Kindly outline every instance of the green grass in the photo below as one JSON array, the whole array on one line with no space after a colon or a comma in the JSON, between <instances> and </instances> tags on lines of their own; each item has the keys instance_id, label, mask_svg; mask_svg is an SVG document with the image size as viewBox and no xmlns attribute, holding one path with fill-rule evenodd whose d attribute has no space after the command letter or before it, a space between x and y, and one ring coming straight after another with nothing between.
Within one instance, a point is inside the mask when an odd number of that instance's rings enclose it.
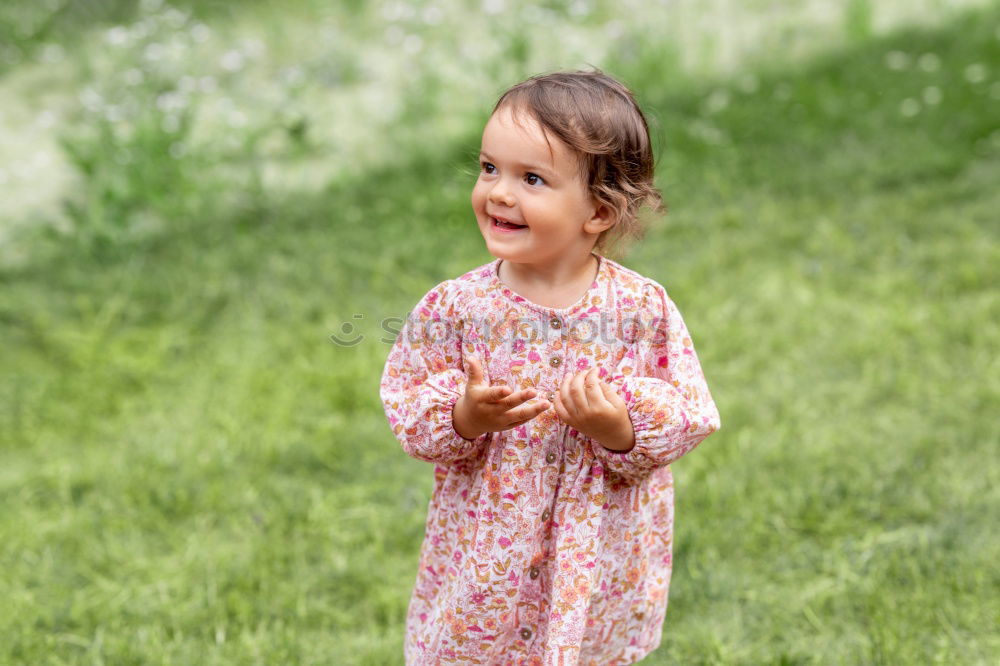
<instances>
[{"instance_id":1,"label":"green grass","mask_svg":"<svg viewBox=\"0 0 1000 666\"><path fill-rule=\"evenodd\" d=\"M993 8L939 28L866 40L797 68L757 70L755 89L744 80L668 83L657 70L656 46L639 44L639 56L600 64L629 82L657 120L663 152L658 176L672 212L622 261L664 284L685 315L722 417L723 429L677 465L676 562L662 646L647 664L987 664L999 655L1000 585L998 413L1000 142L997 114L1000 10ZM406 457L388 430L378 398L378 380L387 350L378 321L404 313L433 284L489 260L469 212L469 175L481 128L469 126L464 140L431 154L412 154L311 195L214 196L190 172L177 177L191 198L168 228L103 246L29 237L30 260L0 271L0 572L0 662L34 664L400 663L406 610L433 476L429 465ZM337 347L327 338L350 320L367 336L357 347ZM910 53L911 67L887 68L888 52ZM941 63L930 72L915 63L927 52ZM984 81L967 74L976 63L991 64ZM913 117L901 112L908 97L922 107ZM929 85L942 93L936 106L924 102Z\"/></svg>"}]
</instances>

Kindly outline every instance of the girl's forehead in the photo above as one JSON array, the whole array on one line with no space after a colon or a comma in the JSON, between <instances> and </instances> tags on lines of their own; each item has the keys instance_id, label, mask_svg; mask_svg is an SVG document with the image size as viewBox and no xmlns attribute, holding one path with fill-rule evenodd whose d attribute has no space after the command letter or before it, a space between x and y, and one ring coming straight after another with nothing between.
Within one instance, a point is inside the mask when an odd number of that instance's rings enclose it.
<instances>
[{"instance_id":1,"label":"girl's forehead","mask_svg":"<svg viewBox=\"0 0 1000 666\"><path fill-rule=\"evenodd\" d=\"M560 170L575 168L577 160L571 149L557 137L548 132L530 112L523 110L513 111L505 106L491 116L484 129L482 141L482 150L498 160L501 156L519 162L527 162Z\"/></svg>"}]
</instances>

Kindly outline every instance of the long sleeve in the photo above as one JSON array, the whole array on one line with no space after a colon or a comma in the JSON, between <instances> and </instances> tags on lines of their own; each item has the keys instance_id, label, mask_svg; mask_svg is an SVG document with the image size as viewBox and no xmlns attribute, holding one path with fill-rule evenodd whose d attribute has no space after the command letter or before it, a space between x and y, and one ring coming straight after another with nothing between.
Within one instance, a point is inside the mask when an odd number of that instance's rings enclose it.
<instances>
[{"instance_id":1,"label":"long sleeve","mask_svg":"<svg viewBox=\"0 0 1000 666\"><path fill-rule=\"evenodd\" d=\"M456 402L463 395L467 381L462 359L462 325L456 311L454 287L446 280L427 293L411 311L387 358L380 384L380 395L386 415L393 432L408 455L427 462L448 463L468 457L476 452L490 439L491 433L485 433L473 440L464 439L453 427L452 412Z\"/></svg>"},{"instance_id":2,"label":"long sleeve","mask_svg":"<svg viewBox=\"0 0 1000 666\"><path fill-rule=\"evenodd\" d=\"M680 313L661 285L654 282L644 287L641 336L637 343L632 372L612 378L626 404L634 428L635 444L631 450L618 452L606 448L597 442L592 443L595 455L604 462L607 468L631 482L640 481L655 468L671 464L721 427L720 416L709 390L689 333Z\"/></svg>"}]
</instances>

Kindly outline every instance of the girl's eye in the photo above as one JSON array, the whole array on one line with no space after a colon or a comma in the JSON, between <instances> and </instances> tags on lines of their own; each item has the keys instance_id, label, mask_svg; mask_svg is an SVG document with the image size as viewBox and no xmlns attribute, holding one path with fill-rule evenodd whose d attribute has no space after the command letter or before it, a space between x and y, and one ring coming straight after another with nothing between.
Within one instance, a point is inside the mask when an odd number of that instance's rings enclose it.
<instances>
[{"instance_id":1,"label":"girl's eye","mask_svg":"<svg viewBox=\"0 0 1000 666\"><path fill-rule=\"evenodd\" d=\"M486 171L486 173L491 173L488 169L495 168L491 163L487 162L481 162L481 169Z\"/></svg>"},{"instance_id":2,"label":"girl's eye","mask_svg":"<svg viewBox=\"0 0 1000 666\"><path fill-rule=\"evenodd\" d=\"M543 182L543 180L538 175L531 173L526 174L526 179L536 179L537 182L532 182L528 183L533 185L536 184Z\"/></svg>"}]
</instances>

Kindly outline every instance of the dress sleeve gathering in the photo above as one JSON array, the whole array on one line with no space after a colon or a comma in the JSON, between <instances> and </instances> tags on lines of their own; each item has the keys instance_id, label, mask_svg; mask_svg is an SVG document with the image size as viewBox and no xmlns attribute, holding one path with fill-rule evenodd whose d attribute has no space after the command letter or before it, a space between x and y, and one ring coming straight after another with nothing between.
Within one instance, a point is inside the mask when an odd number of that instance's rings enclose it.
<instances>
[{"instance_id":1,"label":"dress sleeve gathering","mask_svg":"<svg viewBox=\"0 0 1000 666\"><path fill-rule=\"evenodd\" d=\"M473 455L490 439L491 433L485 433L472 440L465 439L453 428L452 413L456 402L464 394L467 378L463 363L462 323L456 312L453 289L447 280L429 291L410 312L388 355L380 383L380 395L387 418L394 434L407 454L423 461L447 464Z\"/></svg>"},{"instance_id":2,"label":"dress sleeve gathering","mask_svg":"<svg viewBox=\"0 0 1000 666\"><path fill-rule=\"evenodd\" d=\"M689 333L680 313L661 285L653 283L643 288L643 316L633 371L621 378L620 394L628 409L635 435L635 443L632 449L624 452L613 451L596 442L593 447L595 454L608 468L630 482L639 482L656 468L669 465L694 448L706 437L721 427L720 416L709 390Z\"/></svg>"}]
</instances>

